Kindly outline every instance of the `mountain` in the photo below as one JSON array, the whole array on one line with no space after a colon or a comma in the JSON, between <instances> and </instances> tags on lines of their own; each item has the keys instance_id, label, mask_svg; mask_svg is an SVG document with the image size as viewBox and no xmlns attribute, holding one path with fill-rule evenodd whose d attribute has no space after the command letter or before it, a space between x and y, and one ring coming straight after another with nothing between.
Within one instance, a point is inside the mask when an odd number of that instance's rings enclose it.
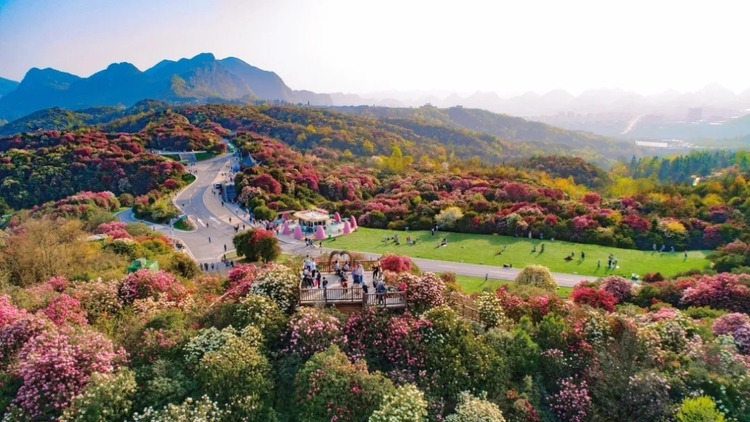
<instances>
[{"instance_id":1,"label":"mountain","mask_svg":"<svg viewBox=\"0 0 750 422\"><path fill-rule=\"evenodd\" d=\"M31 69L19 84L0 79L0 119L12 120L46 108L59 107L69 109L78 109L96 106L113 106L128 107L145 98L178 103L235 101L245 103L262 100L302 103L316 105L333 105L330 95L307 91L295 91L289 88L277 74L252 66L234 57L218 60L211 53L203 53L191 58L184 58L177 61L164 60L143 72L130 63L116 63L86 78L52 69Z\"/></svg>"},{"instance_id":2,"label":"mountain","mask_svg":"<svg viewBox=\"0 0 750 422\"><path fill-rule=\"evenodd\" d=\"M18 82L6 79L0 77L0 97L16 89L19 84Z\"/></svg>"}]
</instances>

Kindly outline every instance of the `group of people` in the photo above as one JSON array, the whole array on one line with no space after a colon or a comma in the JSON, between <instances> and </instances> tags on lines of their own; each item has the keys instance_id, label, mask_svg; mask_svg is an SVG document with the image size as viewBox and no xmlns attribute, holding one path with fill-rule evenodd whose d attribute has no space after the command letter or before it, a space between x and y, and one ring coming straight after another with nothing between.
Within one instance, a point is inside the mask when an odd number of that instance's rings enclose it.
<instances>
[{"instance_id":1,"label":"group of people","mask_svg":"<svg viewBox=\"0 0 750 422\"><path fill-rule=\"evenodd\" d=\"M202 271L212 271L214 270L219 271L221 263L222 264L223 263L225 268L234 268L234 261L228 260L222 260L224 261L220 263L199 263L199 266Z\"/></svg>"},{"instance_id":2,"label":"group of people","mask_svg":"<svg viewBox=\"0 0 750 422\"><path fill-rule=\"evenodd\" d=\"M348 293L350 276L354 286L361 286L361 290L362 294L369 294L371 287L366 284L364 279L365 273L364 266L360 263L356 263L352 266L349 261L345 261L341 262L336 260L333 265L334 274L339 278L339 282L344 294ZM327 290L330 282L323 276L314 260L308 254L304 261L302 275L302 284L304 288L322 288L324 296L327 299ZM385 283L380 263L376 262L373 266L372 288L376 296L376 303L379 305L385 305L388 288ZM396 289L402 292L406 290L406 284L402 281Z\"/></svg>"}]
</instances>

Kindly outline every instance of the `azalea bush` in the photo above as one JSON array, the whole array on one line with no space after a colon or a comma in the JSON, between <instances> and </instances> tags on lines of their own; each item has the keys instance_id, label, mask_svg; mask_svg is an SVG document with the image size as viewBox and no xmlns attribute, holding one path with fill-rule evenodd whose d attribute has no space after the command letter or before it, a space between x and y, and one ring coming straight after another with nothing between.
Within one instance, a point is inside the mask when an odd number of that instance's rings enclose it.
<instances>
[{"instance_id":1,"label":"azalea bush","mask_svg":"<svg viewBox=\"0 0 750 422\"><path fill-rule=\"evenodd\" d=\"M585 380L577 381L571 378L566 378L558 381L558 385L559 391L549 397L550 407L555 415L563 421L578 422L584 422L590 417L592 408L592 402L587 388L587 384Z\"/></svg>"},{"instance_id":2,"label":"azalea bush","mask_svg":"<svg viewBox=\"0 0 750 422\"><path fill-rule=\"evenodd\" d=\"M391 254L387 254L380 258L380 263L382 271L391 271L396 273L409 272L413 269L413 264L410 257Z\"/></svg>"},{"instance_id":3,"label":"azalea bush","mask_svg":"<svg viewBox=\"0 0 750 422\"><path fill-rule=\"evenodd\" d=\"M724 273L719 274L703 276L697 279L694 286L685 290L681 299L681 303L685 306L708 306L718 309L724 309L736 312L750 313L750 275L739 275Z\"/></svg>"},{"instance_id":4,"label":"azalea bush","mask_svg":"<svg viewBox=\"0 0 750 422\"><path fill-rule=\"evenodd\" d=\"M61 422L113 422L121 420L130 414L134 394L137 386L133 372L127 369L121 369L112 373L102 373L96 372L91 375L88 385L77 395L72 399L70 404L65 410L59 420Z\"/></svg>"},{"instance_id":5,"label":"azalea bush","mask_svg":"<svg viewBox=\"0 0 750 422\"><path fill-rule=\"evenodd\" d=\"M272 263L263 268L262 272L254 281L249 289L249 293L268 297L275 302L282 311L289 314L293 313L298 304L297 291L299 287L300 277L295 271L290 268Z\"/></svg>"},{"instance_id":6,"label":"azalea bush","mask_svg":"<svg viewBox=\"0 0 750 422\"><path fill-rule=\"evenodd\" d=\"M613 275L611 276L607 276L600 280L599 284L599 288L615 297L618 303L628 302L632 296L633 290L633 286L632 282L620 276Z\"/></svg>"},{"instance_id":7,"label":"azalea bush","mask_svg":"<svg viewBox=\"0 0 750 422\"><path fill-rule=\"evenodd\" d=\"M89 331L76 332L69 329L51 330L42 332L28 341L19 352L18 374L23 379L23 383L17 394L14 404L30 419L59 416L62 410L67 407L73 398L82 391L93 373L107 373L113 371L120 364L124 362L125 356L124 351L116 347L100 334Z\"/></svg>"},{"instance_id":8,"label":"azalea bush","mask_svg":"<svg viewBox=\"0 0 750 422\"><path fill-rule=\"evenodd\" d=\"M313 356L300 371L295 380L294 399L299 420L311 422L329 422L333 420L365 420L381 406L385 397L395 392L393 385L388 379L378 372L370 373L365 363L361 361L351 363L335 344L327 350Z\"/></svg>"},{"instance_id":9,"label":"azalea bush","mask_svg":"<svg viewBox=\"0 0 750 422\"><path fill-rule=\"evenodd\" d=\"M133 422L186 422L190 421L211 422L222 422L228 413L206 395L197 400L188 397L183 403L176 405L171 403L167 405L162 409L156 410L150 407L145 409L143 412L133 415Z\"/></svg>"},{"instance_id":10,"label":"azalea bush","mask_svg":"<svg viewBox=\"0 0 750 422\"><path fill-rule=\"evenodd\" d=\"M479 320L488 328L499 327L508 328L511 324L510 320L506 317L502 307L502 304L495 294L490 292L483 292L476 297L475 304L479 313Z\"/></svg>"},{"instance_id":11,"label":"azalea bush","mask_svg":"<svg viewBox=\"0 0 750 422\"><path fill-rule=\"evenodd\" d=\"M505 422L505 419L499 407L495 404L488 401L484 398L474 396L467 392L465 392L460 395L459 403L454 414L449 415L445 420L448 422L473 422L477 421L490 422Z\"/></svg>"},{"instance_id":12,"label":"azalea bush","mask_svg":"<svg viewBox=\"0 0 750 422\"><path fill-rule=\"evenodd\" d=\"M316 353L324 351L331 345L337 345L341 347L347 343L347 339L342 330L341 322L333 316L320 311L314 308L302 307L293 315L289 321L285 340L283 352L297 355L302 358L305 359Z\"/></svg>"},{"instance_id":13,"label":"azalea bush","mask_svg":"<svg viewBox=\"0 0 750 422\"><path fill-rule=\"evenodd\" d=\"M399 284L403 281L406 285L407 299L407 306L412 313L418 314L435 307L442 305L445 301L446 287L444 282L437 276L434 273L428 272L420 276L416 276L404 273L398 275L394 283Z\"/></svg>"},{"instance_id":14,"label":"azalea bush","mask_svg":"<svg viewBox=\"0 0 750 422\"><path fill-rule=\"evenodd\" d=\"M51 300L45 308L39 311L57 325L74 324L82 325L87 323L87 313L82 309L80 301L66 294L63 294Z\"/></svg>"},{"instance_id":15,"label":"azalea bush","mask_svg":"<svg viewBox=\"0 0 750 422\"><path fill-rule=\"evenodd\" d=\"M407 384L397 388L392 394L386 395L381 405L369 418L367 422L390 422L394 421L405 422L424 422L427 415L427 402L424 397L424 394L413 385Z\"/></svg>"},{"instance_id":16,"label":"azalea bush","mask_svg":"<svg viewBox=\"0 0 750 422\"><path fill-rule=\"evenodd\" d=\"M179 300L188 292L172 274L161 270L155 273L147 269L142 269L129 274L120 282L118 289L118 297L123 304L127 305L131 304L137 299L145 299L150 297L154 299L158 299L160 293L166 293L169 300Z\"/></svg>"},{"instance_id":17,"label":"azalea bush","mask_svg":"<svg viewBox=\"0 0 750 422\"><path fill-rule=\"evenodd\" d=\"M612 313L615 309L615 305L617 301L616 297L610 293L604 290L600 290L590 287L575 288L571 295L573 300L576 304L580 304L602 309Z\"/></svg>"}]
</instances>

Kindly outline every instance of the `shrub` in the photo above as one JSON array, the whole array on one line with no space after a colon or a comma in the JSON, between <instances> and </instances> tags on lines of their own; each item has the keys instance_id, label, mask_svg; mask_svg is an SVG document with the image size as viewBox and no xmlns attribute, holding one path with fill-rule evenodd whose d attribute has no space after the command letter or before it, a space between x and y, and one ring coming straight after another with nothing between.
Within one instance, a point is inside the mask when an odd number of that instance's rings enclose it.
<instances>
[{"instance_id":1,"label":"shrub","mask_svg":"<svg viewBox=\"0 0 750 422\"><path fill-rule=\"evenodd\" d=\"M452 206L442 210L435 218L436 223L440 228L451 229L455 227L457 222L463 217L463 213L459 207Z\"/></svg>"},{"instance_id":2,"label":"shrub","mask_svg":"<svg viewBox=\"0 0 750 422\"><path fill-rule=\"evenodd\" d=\"M724 422L725 419L723 414L717 409L714 401L711 397L705 396L698 396L700 397L689 398L685 398L682 402L675 418L677 422Z\"/></svg>"},{"instance_id":3,"label":"shrub","mask_svg":"<svg viewBox=\"0 0 750 422\"><path fill-rule=\"evenodd\" d=\"M467 392L462 392L459 398L459 402L454 414L448 416L445 420L447 422L475 422L479 421L486 422L505 422L505 418L497 405L486 400L486 397L476 397Z\"/></svg>"},{"instance_id":4,"label":"shrub","mask_svg":"<svg viewBox=\"0 0 750 422\"><path fill-rule=\"evenodd\" d=\"M444 297L446 287L442 280L433 273L425 273L421 276L417 276L402 273L397 276L396 283L405 282L407 288L406 290L408 299L407 303L410 311L415 314L419 314L425 311L443 304L445 300Z\"/></svg>"},{"instance_id":5,"label":"shrub","mask_svg":"<svg viewBox=\"0 0 750 422\"><path fill-rule=\"evenodd\" d=\"M600 282L599 288L604 291L611 294L616 298L618 303L629 301L632 296L633 290L632 282L620 276L613 275L603 278Z\"/></svg>"},{"instance_id":6,"label":"shrub","mask_svg":"<svg viewBox=\"0 0 750 422\"><path fill-rule=\"evenodd\" d=\"M96 422L119 421L125 419L129 414L132 403L132 397L136 390L136 382L133 372L127 369L121 369L114 373L105 374L101 373L93 373L89 382L82 392L73 398L70 405L63 413L59 422Z\"/></svg>"},{"instance_id":7,"label":"shrub","mask_svg":"<svg viewBox=\"0 0 750 422\"><path fill-rule=\"evenodd\" d=\"M239 256L245 256L249 261L256 262L272 262L276 260L281 253L279 243L273 232L268 230L257 228L240 233L234 236L233 243Z\"/></svg>"},{"instance_id":8,"label":"shrub","mask_svg":"<svg viewBox=\"0 0 750 422\"><path fill-rule=\"evenodd\" d=\"M99 333L84 331L75 333L69 330L47 330L30 339L19 353L18 373L24 382L18 392L14 403L31 419L58 416L74 397L83 390L92 374L96 372L104 373L111 372L124 358L124 352L116 347Z\"/></svg>"},{"instance_id":9,"label":"shrub","mask_svg":"<svg viewBox=\"0 0 750 422\"><path fill-rule=\"evenodd\" d=\"M413 263L409 257L392 254L387 254L380 258L380 263L382 270L391 271L397 273L407 272L411 271Z\"/></svg>"},{"instance_id":10,"label":"shrub","mask_svg":"<svg viewBox=\"0 0 750 422\"><path fill-rule=\"evenodd\" d=\"M591 413L592 403L585 380L576 383L572 378L566 378L558 381L559 392L553 394L549 397L550 407L555 415L563 421L576 422L583 422L587 420Z\"/></svg>"},{"instance_id":11,"label":"shrub","mask_svg":"<svg viewBox=\"0 0 750 422\"><path fill-rule=\"evenodd\" d=\"M331 315L322 312L313 308L300 308L294 316L289 321L286 337L285 346L282 352L296 354L302 358L306 359L316 353L326 350L330 345L334 344L343 347L347 342L346 336L343 334L340 321Z\"/></svg>"},{"instance_id":12,"label":"shrub","mask_svg":"<svg viewBox=\"0 0 750 422\"><path fill-rule=\"evenodd\" d=\"M521 285L526 285L540 288L545 290L554 292L558 286L547 267L536 265L527 265L518 275L515 280L516 284Z\"/></svg>"},{"instance_id":13,"label":"shrub","mask_svg":"<svg viewBox=\"0 0 750 422\"><path fill-rule=\"evenodd\" d=\"M61 295L51 300L49 304L42 310L40 312L46 316L58 326L66 324L77 324L79 325L86 324L87 320L86 312L82 309L81 304L78 300L66 294L61 294Z\"/></svg>"},{"instance_id":14,"label":"shrub","mask_svg":"<svg viewBox=\"0 0 750 422\"><path fill-rule=\"evenodd\" d=\"M492 328L497 327L508 328L511 324L510 320L505 315L500 301L494 293L488 292L483 292L475 299L475 304L479 313L479 318L486 328Z\"/></svg>"},{"instance_id":15,"label":"shrub","mask_svg":"<svg viewBox=\"0 0 750 422\"><path fill-rule=\"evenodd\" d=\"M744 284L750 279L750 276L723 273L711 276L703 276L698 279L693 287L686 289L682 295L681 304L688 306L709 306L716 309L725 309L734 312L750 313L750 287Z\"/></svg>"},{"instance_id":16,"label":"shrub","mask_svg":"<svg viewBox=\"0 0 750 422\"><path fill-rule=\"evenodd\" d=\"M588 287L584 287L582 288L574 289L572 293L572 298L574 303L578 304L591 306L591 307L603 309L609 312L614 312L617 299L609 292Z\"/></svg>"},{"instance_id":17,"label":"shrub","mask_svg":"<svg viewBox=\"0 0 750 422\"><path fill-rule=\"evenodd\" d=\"M402 422L423 422L427 415L427 403L422 392L410 383L397 388L394 393L387 395L378 409L369 417L369 422L391 422L395 421Z\"/></svg>"},{"instance_id":18,"label":"shrub","mask_svg":"<svg viewBox=\"0 0 750 422\"><path fill-rule=\"evenodd\" d=\"M160 293L166 293L169 299L179 300L186 294L186 290L173 275L162 270L154 273L147 269L142 269L135 272L128 274L121 282L118 288L118 296L121 302L126 305L132 304L134 300L147 298L158 299Z\"/></svg>"},{"instance_id":19,"label":"shrub","mask_svg":"<svg viewBox=\"0 0 750 422\"><path fill-rule=\"evenodd\" d=\"M220 422L224 421L225 413L216 402L212 401L208 396L205 395L196 401L191 398L187 398L182 404L176 405L170 403L162 409L156 410L150 407L145 409L142 413L136 413L133 417L133 422L150 422L154 421L165 422L185 422L189 421L212 422Z\"/></svg>"},{"instance_id":20,"label":"shrub","mask_svg":"<svg viewBox=\"0 0 750 422\"><path fill-rule=\"evenodd\" d=\"M648 283L652 283L665 280L664 279L664 277L658 272L654 272L656 273L648 273L644 274L643 278L643 282Z\"/></svg>"},{"instance_id":21,"label":"shrub","mask_svg":"<svg viewBox=\"0 0 750 422\"><path fill-rule=\"evenodd\" d=\"M253 283L250 288L249 293L268 297L275 302L282 311L289 314L293 313L296 308L298 303L297 292L300 280L298 274L293 270L287 267L277 265L272 263L263 268L262 272Z\"/></svg>"},{"instance_id":22,"label":"shrub","mask_svg":"<svg viewBox=\"0 0 750 422\"><path fill-rule=\"evenodd\" d=\"M296 377L294 395L299 420L310 422L327 422L338 420L362 421L367 419L381 404L386 396L394 393L395 389L390 381L378 372L370 373L364 361L351 363L335 344L324 352L318 353L307 361Z\"/></svg>"}]
</instances>

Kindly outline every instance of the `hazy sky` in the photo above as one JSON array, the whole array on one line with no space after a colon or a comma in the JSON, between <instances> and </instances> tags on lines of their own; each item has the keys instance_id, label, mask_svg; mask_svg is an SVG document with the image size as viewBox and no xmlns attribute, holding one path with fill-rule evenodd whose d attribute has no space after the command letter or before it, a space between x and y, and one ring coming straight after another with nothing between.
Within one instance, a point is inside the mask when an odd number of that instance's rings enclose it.
<instances>
[{"instance_id":1,"label":"hazy sky","mask_svg":"<svg viewBox=\"0 0 750 422\"><path fill-rule=\"evenodd\" d=\"M0 76L19 81L30 67L51 67L86 77L113 62L129 61L144 70L164 58L177 59L211 51L220 58L235 56L261 68L277 72L292 88L328 92L369 92L387 90L427 90L520 92L530 90L542 93L559 87L576 94L587 88L622 88L646 94L672 88L682 91L695 90L715 81L737 92L750 87L750 60L746 55L747 5L743 1L599 0L489 0L485 1L399 0L64 0L0 0Z\"/></svg>"}]
</instances>

